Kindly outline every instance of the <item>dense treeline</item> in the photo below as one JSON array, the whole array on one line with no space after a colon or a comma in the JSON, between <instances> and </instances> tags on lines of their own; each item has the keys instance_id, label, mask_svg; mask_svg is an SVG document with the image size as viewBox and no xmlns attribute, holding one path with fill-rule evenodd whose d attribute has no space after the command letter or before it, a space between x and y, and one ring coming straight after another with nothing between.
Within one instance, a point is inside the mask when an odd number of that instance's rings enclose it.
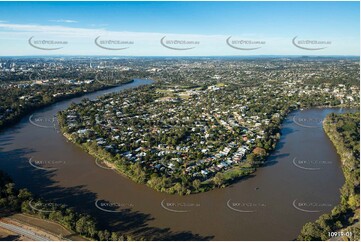
<instances>
[{"instance_id":1,"label":"dense treeline","mask_svg":"<svg viewBox=\"0 0 361 242\"><path fill-rule=\"evenodd\" d=\"M357 102L343 103L337 98L326 92L314 91L318 94L303 93L308 89L307 85L291 88L293 95L281 92L288 88L283 82L269 81L266 86L259 86L246 92L244 88L237 84L213 82L212 84L221 86L223 90L215 92L209 92L193 98L183 100L176 94L188 90L206 90L211 86L204 85L196 86L189 82L182 81L182 85L177 83L176 87L170 84L158 83L129 90L101 98L94 103L86 99L80 104L73 104L66 110L58 114L59 123L63 133L76 144L80 144L85 150L100 160L106 162L134 181L140 183L144 183L158 191L183 195L208 191L218 187L225 187L246 176L253 172L264 163L267 157L275 148L280 135L280 125L289 112L301 108L328 106L343 106L352 105ZM200 151L205 148L203 144L202 129L208 123L199 117L206 111L211 117L215 109L219 110L220 114L212 124L207 141L212 146L210 150L213 154L223 149L234 140L239 146L247 143L241 139L245 133L243 126L233 127L231 131L221 125L220 119L228 120L235 119L234 110L240 113L240 109L231 109L242 103L247 105L246 111L242 111L245 117L259 116L260 120L268 119L270 123L260 125L259 130L262 130L263 139L256 139L254 143L249 146L251 150L261 150L263 154L248 153L240 165L235 166L225 172L218 172L213 178L192 176L185 172L186 168L193 165L200 160L208 158L209 154L204 154ZM183 164L174 162L174 169L171 175L162 173L149 165L153 160L165 164L174 159L179 159L178 155L168 154L161 156L154 150L160 143L174 150L176 146L185 147L190 147L186 154L181 157ZM138 149L151 150L138 162L133 162L121 155L129 152L133 152ZM121 98L132 104L126 107L114 107L107 102L108 98L114 102ZM176 100L175 104L171 102L154 102L165 96L172 97ZM69 114L76 117L76 124L69 127L66 120ZM149 114L163 114L158 118L130 118ZM123 135L130 127L135 135L145 133L141 137ZM198 172L207 168L206 164L199 165L193 172ZM125 117L119 125L117 114L118 110ZM85 135L80 135L76 132L82 129L92 130ZM101 146L95 141L99 138L104 139L107 145ZM167 132L152 132L155 126ZM177 109L176 114L166 112L171 109ZM273 93L268 92L270 87L275 88ZM197 100L192 104L187 103L192 99ZM200 126L191 129L196 122ZM223 116L222 112L228 114ZM231 149L231 153L236 151Z\"/></svg>"},{"instance_id":2,"label":"dense treeline","mask_svg":"<svg viewBox=\"0 0 361 242\"><path fill-rule=\"evenodd\" d=\"M107 230L101 230L97 229L97 223L92 217L86 214L78 213L64 205L46 202L36 198L26 189L16 189L14 184L9 176L0 170L0 209L4 214L9 213L20 212L38 216L39 217L46 220L50 220L58 223L70 230L74 231L80 235L95 240L111 240L115 241L134 240L131 235L124 235L117 232L111 232Z\"/></svg>"},{"instance_id":3,"label":"dense treeline","mask_svg":"<svg viewBox=\"0 0 361 242\"><path fill-rule=\"evenodd\" d=\"M266 154L257 154L252 153L247 156L246 165L242 168L236 167L224 173L218 172L214 178L203 181L196 179L191 180L184 174L176 175L172 177L159 174L148 170L138 163L133 163L118 155L113 155L103 148L98 146L95 142L78 144L69 134L64 134L65 136L76 144L80 145L82 148L97 159L102 161L106 161L106 165L112 167L135 182L140 183L144 183L148 186L158 191L173 194L186 195L209 191L215 188L225 187L232 184L241 178L255 172L256 168L262 165L267 157Z\"/></svg>"},{"instance_id":4,"label":"dense treeline","mask_svg":"<svg viewBox=\"0 0 361 242\"><path fill-rule=\"evenodd\" d=\"M280 136L280 124L285 116L296 107L291 108L287 105L279 106L277 110L280 112L280 117L273 117L268 125L261 126L265 136L264 140L257 140L253 146L257 147L254 152L247 154L246 160L240 165L234 167L224 172L220 172L213 178L207 178L191 177L184 172L187 166L194 164L197 160L204 159L204 155L200 152L202 140L196 133L200 131L197 127L193 132L190 127L182 126L173 129L171 133L160 133L156 135L149 133L145 133L143 146L152 147L162 144L166 144L170 146L185 145L188 140L187 137L191 137L193 146L192 150L187 152L187 162L182 165L177 164L177 168L181 166L184 167L178 172L174 172L172 176L163 174L147 167L145 163L138 162L134 163L119 154L140 147L133 139L126 140L127 145L120 148L120 152L112 152L99 145L95 142L72 134L74 130L68 127L66 123L67 111L58 112L58 120L63 133L71 140L75 143L80 145L89 153L94 156L99 160L106 161L108 165L115 167L119 171L134 181L140 183L144 183L155 190L172 194L178 194L183 195L208 191L218 187L225 187L246 176L253 172L264 163L268 155L276 146L277 141ZM242 127L234 127L235 133L232 134L221 125L219 125L210 131L213 135L207 139L215 146L219 145L221 151L229 143L233 141L235 135L239 144L246 144L241 135ZM112 135L111 130L106 129L97 124L94 116L98 109L89 110L92 104L87 100L83 100L84 106L80 107L74 104L69 107L69 109L77 109L76 114L82 116L91 115L87 122L92 124L92 128L96 131L97 135L92 137L93 141L97 137L105 137L114 144L116 140L111 140ZM160 96L154 91L158 88L163 88L162 83L157 85L145 86L122 92L125 97L131 93L132 98L136 100L138 107L147 105ZM156 120L145 119L145 121L137 119L131 119L124 121L123 127L138 127L147 128L154 125L158 122L165 126L174 126L178 121L162 119ZM260 103L249 103L250 109L250 116L271 111L259 104ZM158 156L156 152L148 152L145 157L145 161L156 160L170 160L177 157L171 154L168 154L162 158ZM213 95L222 100L218 107L226 110L228 107L224 104L232 102L231 98L223 93L214 93ZM187 109L184 113L189 116L189 125L197 120L201 110L193 110ZM129 116L136 116L137 109L131 108L127 108L124 112ZM197 171L207 168L205 164L199 167ZM233 90L237 88L232 85L228 90ZM276 110L277 102L271 107ZM270 97L267 103L273 103ZM209 100L213 97L207 97L207 104ZM159 110L168 110L163 107ZM121 94L113 94L114 97ZM233 148L233 152L237 149Z\"/></svg>"},{"instance_id":5,"label":"dense treeline","mask_svg":"<svg viewBox=\"0 0 361 242\"><path fill-rule=\"evenodd\" d=\"M0 129L14 124L26 115L38 109L62 100L82 95L88 93L112 87L115 86L106 85L95 83L96 84L76 86L72 85L52 86L37 85L20 88L12 88L6 89L0 88ZM31 94L31 99L27 100L23 98L21 101L20 97L25 96ZM52 96L57 93L69 93L64 95Z\"/></svg>"},{"instance_id":6,"label":"dense treeline","mask_svg":"<svg viewBox=\"0 0 361 242\"><path fill-rule=\"evenodd\" d=\"M297 240L326 240L330 239L329 232L343 231L344 235L343 239L348 240L354 240L358 241L360 238L359 215L360 201L360 169L359 165L360 149L360 132L360 113L359 113L337 114L333 113L327 116L324 122L324 129L327 134L335 146L341 158L342 168L345 178L345 183L341 189L341 203L334 208L331 213L322 215L316 222L312 222L305 224ZM348 236L345 235L347 231Z\"/></svg>"},{"instance_id":7,"label":"dense treeline","mask_svg":"<svg viewBox=\"0 0 361 242\"><path fill-rule=\"evenodd\" d=\"M88 152L100 160L105 161L135 182L144 183L156 190L173 194L175 193L183 195L211 190L217 187L224 187L255 171L257 167L261 166L270 152L275 149L280 133L280 124L290 111L298 109L319 106L343 106L339 99L326 93L319 92L315 95L305 94L306 86L295 90L293 95L281 93L287 86L276 92L284 83L271 80L267 86L260 86L247 92L237 84L213 82L213 84L222 86L222 90L217 92L210 92L196 98L196 105L185 104L176 94L195 87L199 90L206 90L209 85L195 86L188 82L182 82L182 86L177 84L176 88L170 84L158 83L149 86L145 86L100 98L95 107L93 102L86 100L79 104L70 106L67 110L59 113L58 118L61 129L74 143L79 144ZM220 110L229 114L222 117L218 117L209 133L207 140L212 145L211 152L215 152L224 149L226 145L233 141L240 145L247 144L242 138L244 126L232 127L232 133L219 123L219 119L236 119L231 108L239 104L240 100L247 104L247 109L244 113L245 117L259 116L261 120L267 119L271 120L267 125L263 124L258 128L263 131L263 138L255 140L254 144L250 145L251 150L256 148L263 150L262 155L251 153L247 155L246 160L242 162L241 166L236 166L226 172L220 172L213 179L191 176L186 174L185 169L208 156L202 153L204 138L199 134L206 122L198 117L207 110ZM159 144L163 144L173 149L178 146L190 148L182 158L185 162L181 164L175 163L175 171L170 175L165 175L149 166L150 161L156 161L165 164L173 159L178 159L177 155L167 154L161 157L151 150ZM149 151L141 162L131 162L122 155L127 152L131 152L141 148ZM121 111L126 117L135 117L150 113L162 114L161 118L153 119L129 118L121 120L121 125L117 123L116 112ZM130 105L126 107L113 107L106 102L108 98L116 102L118 98L123 98L137 107ZM77 124L69 128L66 122L68 113L77 117ZM154 102L165 96L170 96L176 99L178 104L167 102ZM127 128L131 128L134 134L139 133L144 133L142 137L134 136L130 137L123 135ZM89 134L80 136L76 133L77 129L90 129ZM109 148L99 145L94 141L99 138L103 138ZM154 134L152 130L155 126L168 131ZM204 164L198 166L193 172L198 172L208 167ZM176 115L164 111L170 109L177 109ZM267 92L271 86L276 90L273 94ZM193 123L201 124L192 130ZM187 123L181 124L186 116ZM167 88L175 91L167 92ZM99 112L106 109L107 113ZM104 127L111 123L111 127ZM119 135L118 139L112 138ZM241 109L235 109L238 113ZM114 152L116 146L118 151ZM142 140L141 145L138 140Z\"/></svg>"}]
</instances>

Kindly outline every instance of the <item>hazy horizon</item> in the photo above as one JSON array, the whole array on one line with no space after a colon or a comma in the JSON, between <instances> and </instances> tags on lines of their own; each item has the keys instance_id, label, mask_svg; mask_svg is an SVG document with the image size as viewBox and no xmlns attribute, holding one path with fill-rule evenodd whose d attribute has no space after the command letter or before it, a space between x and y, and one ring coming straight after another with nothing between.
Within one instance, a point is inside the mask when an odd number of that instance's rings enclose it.
<instances>
[{"instance_id":1,"label":"hazy horizon","mask_svg":"<svg viewBox=\"0 0 361 242\"><path fill-rule=\"evenodd\" d=\"M64 55L154 56L255 56L264 55L351 56L360 56L359 21L360 17L359 2L0 2L0 45L4 47L0 51L0 56Z\"/></svg>"}]
</instances>

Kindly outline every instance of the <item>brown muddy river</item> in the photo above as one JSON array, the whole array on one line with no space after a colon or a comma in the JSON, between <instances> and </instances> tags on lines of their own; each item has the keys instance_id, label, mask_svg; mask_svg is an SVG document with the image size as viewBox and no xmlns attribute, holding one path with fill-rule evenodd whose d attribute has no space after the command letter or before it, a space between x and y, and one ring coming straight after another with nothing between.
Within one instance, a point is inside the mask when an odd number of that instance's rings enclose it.
<instances>
[{"instance_id":1,"label":"brown muddy river","mask_svg":"<svg viewBox=\"0 0 361 242\"><path fill-rule=\"evenodd\" d=\"M343 112L349 110L333 109L314 109L292 112L284 122L282 128L282 137L275 151L269 158L267 164L252 175L227 188L214 190L209 192L181 197L177 195L167 195L153 190L144 185L135 183L111 170L103 168L90 156L64 138L54 127L53 117L57 112L66 108L73 102L78 102L85 97L92 99L97 96L149 83L143 80L136 80L135 82L111 89L90 94L82 97L60 102L49 107L40 110L24 118L17 125L0 132L0 169L4 170L12 176L18 187L26 187L38 196L55 202L69 205L80 211L89 213L98 219L102 227L116 229L120 231L136 231L137 235L144 236L153 235L155 239L180 240L288 240L295 239L304 223L317 219L322 213L328 213L339 201L339 191L344 181L337 154L322 128L321 121L329 112Z\"/></svg>"}]
</instances>

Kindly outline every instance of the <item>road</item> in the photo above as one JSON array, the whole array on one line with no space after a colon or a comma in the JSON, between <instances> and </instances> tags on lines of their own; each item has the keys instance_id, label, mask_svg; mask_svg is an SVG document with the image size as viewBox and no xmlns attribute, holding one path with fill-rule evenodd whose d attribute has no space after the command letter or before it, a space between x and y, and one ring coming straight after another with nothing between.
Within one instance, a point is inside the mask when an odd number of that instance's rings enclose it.
<instances>
[{"instance_id":1,"label":"road","mask_svg":"<svg viewBox=\"0 0 361 242\"><path fill-rule=\"evenodd\" d=\"M25 229L14 225L5 223L0 221L0 227L2 227L3 228L19 234L24 236L32 240L37 241L49 241L49 239L45 237L40 236L31 231Z\"/></svg>"}]
</instances>

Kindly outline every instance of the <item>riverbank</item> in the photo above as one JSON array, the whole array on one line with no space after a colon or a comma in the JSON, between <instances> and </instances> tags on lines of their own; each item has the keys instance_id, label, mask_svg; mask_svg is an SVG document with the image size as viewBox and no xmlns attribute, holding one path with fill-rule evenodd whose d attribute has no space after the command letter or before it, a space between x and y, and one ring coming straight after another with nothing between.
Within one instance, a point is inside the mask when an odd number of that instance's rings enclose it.
<instances>
[{"instance_id":1,"label":"riverbank","mask_svg":"<svg viewBox=\"0 0 361 242\"><path fill-rule=\"evenodd\" d=\"M292 201L296 199L307 202L315 201L315 194L322 196L323 200L337 205L339 194L338 189L344 182L337 155L321 128L313 129L300 128L288 118L282 125L282 135L275 151L271 153L268 163L254 174L226 188L187 196L170 195L156 191L142 184L138 184L112 170L101 168L94 163L94 158L65 139L61 133L56 132L52 129L36 128L27 120L1 134L1 141L12 140L1 144L2 150L0 157L2 168L11 174L19 187L28 187L35 194L45 199L73 207L76 211L89 213L98 220L101 228L128 234L133 228L115 227L114 224L123 224L118 221L134 221L133 215L137 215L138 222L134 229L146 226L147 231L159 231L165 227L177 232L177 239L186 240L190 237L180 237L182 231L187 231L204 236L213 236L217 240L283 240L296 238L301 228L306 222L316 220L320 214L302 213L292 207ZM299 157L305 159L324 159L336 161L317 175L313 172L306 172L292 165L292 157ZM53 172L54 176L47 178L45 172L24 165L30 158L41 160L62 160L64 164L52 166L58 168ZM123 218L124 211L118 208L121 213L108 213L98 210L94 205L96 199L114 204L133 204L131 216ZM291 113L289 117L308 117L314 120L324 120L324 114L332 110L318 111L306 111ZM71 103L81 101L75 99L34 114L36 116L51 116L58 111L65 109ZM20 150L25 147L39 152L26 154L23 159L15 159L11 152ZM257 212L242 214L229 208L227 204L229 198L232 208L244 210L257 210ZM162 200L166 208L189 211L181 213L173 213L160 206ZM87 195L82 195L81 189L76 189L79 184L86 184ZM155 238L174 238L172 233L163 233ZM240 204L252 204L252 207L236 207ZM150 221L141 216L156 217ZM60 188L50 187L55 181ZM260 225L260 221L265 221L261 224L269 224L268 228ZM94 99L98 95L90 95L89 99ZM72 194L80 194L75 200ZM220 225L210 221L220 221ZM308 158L303 155L312 153ZM333 112L341 111L335 108ZM56 150L50 149L56 145ZM277 224L271 223L277 219ZM245 229L239 230L240 225Z\"/></svg>"},{"instance_id":2,"label":"riverbank","mask_svg":"<svg viewBox=\"0 0 361 242\"><path fill-rule=\"evenodd\" d=\"M76 235L76 233L67 229L61 225L57 223L47 220L42 219L36 216L22 213L11 214L6 216L2 216L0 220L2 222L9 226L10 228L15 227L13 232L17 232L21 236L23 231L25 232L23 236L26 236L28 233L37 235L52 241L66 240L79 241L85 241L86 239L80 236Z\"/></svg>"},{"instance_id":3,"label":"riverbank","mask_svg":"<svg viewBox=\"0 0 361 242\"><path fill-rule=\"evenodd\" d=\"M255 172L257 168L262 167L267 159L270 153L262 156L255 156L253 152L250 152L253 156L252 160L248 159L241 164L235 165L231 168L222 172L217 173L215 177L206 180L198 183L193 182L194 189L191 190L176 184L170 187L166 187L166 184L173 183L170 179L165 177L151 176L152 179L146 179L145 174L139 164L124 165L124 160L116 158L116 156L112 156L109 152L93 143L79 143L70 133L66 133L62 121L62 117L58 115L59 124L63 135L66 139L79 147L109 168L115 170L122 175L137 183L145 184L146 185L154 190L171 194L187 195L200 193L210 191L216 188L225 188L245 178ZM272 152L274 148L272 150L268 150L268 152Z\"/></svg>"},{"instance_id":4,"label":"riverbank","mask_svg":"<svg viewBox=\"0 0 361 242\"><path fill-rule=\"evenodd\" d=\"M109 155L107 155L105 150L98 150L94 148L94 146L83 144L79 144L73 139L69 133L63 133L63 136L68 140L83 150L96 159L96 162L104 164L107 168L115 170L118 173L134 182L146 185L151 188L157 191L172 194L187 195L200 193L210 191L216 188L224 188L229 186L255 172L257 167L251 167L246 165L244 166L237 166L218 174L222 174L222 177L216 176L222 183L216 184L214 183L214 179L209 179L202 182L204 186L202 190L194 190L190 191L185 189L181 187L173 189L172 188L168 189L159 185L159 184L168 182L161 179L163 178L159 178L159 182L158 184L154 184L148 181L145 181L138 176L131 172L131 167L125 170L120 163L120 161L115 159ZM257 164L261 167L263 165L260 163Z\"/></svg>"},{"instance_id":5,"label":"riverbank","mask_svg":"<svg viewBox=\"0 0 361 242\"><path fill-rule=\"evenodd\" d=\"M132 240L131 234L126 235L111 231L98 229L97 221L94 218L87 214L76 212L71 208L64 205L35 198L27 189L17 189L11 179L8 175L0 171L0 206L1 210L0 215L0 227L19 234L33 240L111 240ZM11 233L5 233L11 236Z\"/></svg>"},{"instance_id":6,"label":"riverbank","mask_svg":"<svg viewBox=\"0 0 361 242\"><path fill-rule=\"evenodd\" d=\"M134 82L134 78L133 80L125 81L118 85L106 85L99 88L96 88L89 91L85 90L85 91L75 93L59 96L53 97L50 101L31 106L25 107L16 115L14 115L14 117L10 119L5 119L0 126L0 132L4 129L5 129L12 126L19 122L22 118L29 114L42 108L45 108L58 102L77 97L79 97L99 91L105 90L119 86L127 84Z\"/></svg>"},{"instance_id":7,"label":"riverbank","mask_svg":"<svg viewBox=\"0 0 361 242\"><path fill-rule=\"evenodd\" d=\"M105 145L97 145L94 135L90 137L84 138L89 133L94 133L94 128L90 125L81 124L82 117L77 114L85 110L93 103L85 103L78 106L72 107L70 116L66 109L58 115L59 123L62 129L63 134L74 143L80 145L80 147L96 159L101 161L107 166L118 171L119 173L137 183L145 184L155 190L171 194L187 195L205 192L218 188L223 188L233 184L255 172L257 167L262 167L269 156L274 150L280 137L280 126L289 113L298 109L303 109L295 105L290 105L278 110L277 116L270 124L265 126L263 132L267 138L261 142L248 143L247 151L242 156L242 161L235 162L231 165L219 165L222 169L212 170L201 170L207 175L199 176L195 176L196 171L193 175L188 171L178 169L175 173L174 170L167 173L159 172L159 169L168 169L166 165L157 164L158 168L154 169L154 164L150 164L149 160L151 156L154 161L160 159L150 153L165 152L176 152L175 146L180 142L173 139L171 143L167 141L169 148L165 149L159 147L162 143L157 143L145 148L140 146L137 151L142 150L148 160L144 160L141 162L130 162L130 159L125 158L125 153L130 153L132 149L125 150L128 140L122 140L122 151L123 155L114 151L118 144L119 135L112 135L118 138L111 140L106 137L112 136L111 130L120 130L115 125L117 117L110 121L103 120L103 123L111 123L107 132L97 137ZM202 169L196 155L187 153L187 156L192 156L192 160L187 162L197 164L198 172ZM68 123L72 123L72 127L81 127L82 130L78 130L69 128ZM69 121L67 117L75 116L77 116L78 120ZM178 167L183 166L185 169L195 167L185 167L189 164L178 164ZM228 159L232 158L227 156L220 159L223 163ZM102 109L100 100L96 108ZM237 139L243 134L236 133ZM320 108L321 106L315 104L316 108ZM79 135L83 132L88 133L84 135ZM341 108L347 106L336 106ZM222 122L216 118L217 122ZM173 146L168 143L176 144ZM116 110L115 106L112 110ZM219 123L219 127L223 126ZM128 154L131 156L135 154Z\"/></svg>"},{"instance_id":8,"label":"riverbank","mask_svg":"<svg viewBox=\"0 0 361 242\"><path fill-rule=\"evenodd\" d=\"M360 123L359 112L355 113L343 114L329 114L323 122L323 127L325 132L335 147L340 157L342 170L345 178L345 182L341 189L341 203L336 206L330 214L324 214L315 223L308 223L304 226L298 239L301 240L324 240L342 238L342 240L354 240L358 241L360 238L359 216L360 212L360 199L359 194L360 190L360 172L359 165L360 145L359 141L360 135L359 131L360 127Z\"/></svg>"}]
</instances>

